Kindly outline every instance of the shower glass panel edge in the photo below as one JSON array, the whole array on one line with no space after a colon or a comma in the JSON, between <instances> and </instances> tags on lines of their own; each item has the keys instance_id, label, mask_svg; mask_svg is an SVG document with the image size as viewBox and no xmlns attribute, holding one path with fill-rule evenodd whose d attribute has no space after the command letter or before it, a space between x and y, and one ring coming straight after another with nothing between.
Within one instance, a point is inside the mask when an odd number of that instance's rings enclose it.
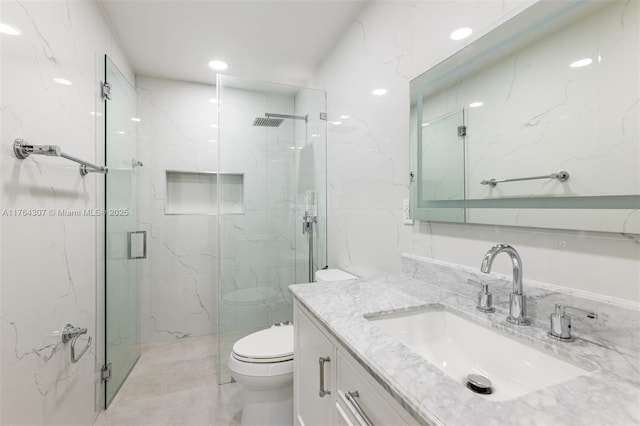
<instances>
[{"instance_id":1,"label":"shower glass panel edge","mask_svg":"<svg viewBox=\"0 0 640 426\"><path fill-rule=\"evenodd\" d=\"M218 329L218 379L220 384L231 381L227 363L234 342L244 336L278 322L292 320L292 298L287 285L309 282L309 235L302 233L304 211L312 212L318 219L313 229L314 255L314 269L322 268L326 262L326 121L319 117L326 112L326 95L325 91L246 79L218 74L217 79L218 113Z\"/></svg>"},{"instance_id":2,"label":"shower glass panel edge","mask_svg":"<svg viewBox=\"0 0 640 426\"><path fill-rule=\"evenodd\" d=\"M128 233L137 230L137 201L136 174L132 164L132 159L137 157L137 127L130 117L137 117L137 95L134 87L109 58L105 54L105 80L111 87L111 97L105 99L105 161L109 171L105 177L105 211L129 212L121 215L105 214L105 365L110 367L110 378L105 381L105 395L104 408L108 407L140 357L139 302L139 292L137 270L137 261L129 258L127 250Z\"/></svg>"}]
</instances>

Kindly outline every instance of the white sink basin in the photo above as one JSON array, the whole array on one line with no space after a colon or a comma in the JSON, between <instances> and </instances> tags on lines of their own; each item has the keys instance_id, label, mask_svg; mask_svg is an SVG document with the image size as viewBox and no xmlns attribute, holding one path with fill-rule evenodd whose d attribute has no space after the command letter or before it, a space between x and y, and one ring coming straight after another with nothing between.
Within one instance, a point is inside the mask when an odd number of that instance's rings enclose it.
<instances>
[{"instance_id":1,"label":"white sink basin","mask_svg":"<svg viewBox=\"0 0 640 426\"><path fill-rule=\"evenodd\" d=\"M388 335L398 340L464 386L469 374L479 374L489 379L492 383L493 393L482 397L497 401L509 400L583 375L589 375L590 371L543 351L519 342L503 334L497 330L480 325L442 308L398 313L377 317L367 318Z\"/></svg>"}]
</instances>

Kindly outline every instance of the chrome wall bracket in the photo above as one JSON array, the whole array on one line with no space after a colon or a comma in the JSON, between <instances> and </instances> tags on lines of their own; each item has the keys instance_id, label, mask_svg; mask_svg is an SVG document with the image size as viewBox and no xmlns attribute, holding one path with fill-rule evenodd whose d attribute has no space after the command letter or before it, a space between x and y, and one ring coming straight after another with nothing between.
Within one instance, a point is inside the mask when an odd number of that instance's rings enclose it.
<instances>
[{"instance_id":1,"label":"chrome wall bracket","mask_svg":"<svg viewBox=\"0 0 640 426\"><path fill-rule=\"evenodd\" d=\"M266 118L287 119L302 120L306 122L304 123L308 122L308 115L302 116L274 113L266 113L264 114Z\"/></svg>"}]
</instances>

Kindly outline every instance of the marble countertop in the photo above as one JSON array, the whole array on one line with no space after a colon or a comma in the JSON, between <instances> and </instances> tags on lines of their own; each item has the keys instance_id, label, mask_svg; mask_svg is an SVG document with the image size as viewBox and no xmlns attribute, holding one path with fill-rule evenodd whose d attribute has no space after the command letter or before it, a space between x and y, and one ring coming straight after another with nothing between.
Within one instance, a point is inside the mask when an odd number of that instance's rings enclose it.
<instances>
[{"instance_id":1,"label":"marble countertop","mask_svg":"<svg viewBox=\"0 0 640 426\"><path fill-rule=\"evenodd\" d=\"M505 321L508 312L498 306L495 313L483 314L475 310L475 299L402 274L360 280L351 284L332 283L326 284L300 284L290 286L291 292L327 329L389 392L419 423L453 425L614 425L618 426L640 424L640 358L612 347L582 339L569 343L555 341L547 337L548 324L536 320L530 327L512 326ZM498 329L514 338L578 363L595 366L595 370L587 375L506 401L491 401L489 397L474 394L398 341L383 332L363 316L379 313L413 309L430 305L440 305L454 312L458 312L480 324Z\"/></svg>"}]
</instances>

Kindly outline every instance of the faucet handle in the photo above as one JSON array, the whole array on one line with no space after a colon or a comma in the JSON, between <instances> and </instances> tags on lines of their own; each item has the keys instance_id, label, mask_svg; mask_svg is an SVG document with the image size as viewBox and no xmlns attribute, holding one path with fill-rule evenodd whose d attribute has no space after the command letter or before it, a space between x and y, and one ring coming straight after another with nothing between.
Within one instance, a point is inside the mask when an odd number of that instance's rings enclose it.
<instances>
[{"instance_id":1,"label":"faucet handle","mask_svg":"<svg viewBox=\"0 0 640 426\"><path fill-rule=\"evenodd\" d=\"M478 299L476 310L486 313L490 313L496 311L492 304L492 294L489 290L489 285L485 283L475 281L470 279L469 282L477 284L480 284L481 290L477 294Z\"/></svg>"},{"instance_id":2,"label":"faucet handle","mask_svg":"<svg viewBox=\"0 0 640 426\"><path fill-rule=\"evenodd\" d=\"M555 339L567 342L573 341L575 340L571 333L571 317L565 313L567 309L583 313L588 319L597 319L599 314L583 309L559 304L555 304L555 312L550 315L550 331L548 332L548 336Z\"/></svg>"}]
</instances>

